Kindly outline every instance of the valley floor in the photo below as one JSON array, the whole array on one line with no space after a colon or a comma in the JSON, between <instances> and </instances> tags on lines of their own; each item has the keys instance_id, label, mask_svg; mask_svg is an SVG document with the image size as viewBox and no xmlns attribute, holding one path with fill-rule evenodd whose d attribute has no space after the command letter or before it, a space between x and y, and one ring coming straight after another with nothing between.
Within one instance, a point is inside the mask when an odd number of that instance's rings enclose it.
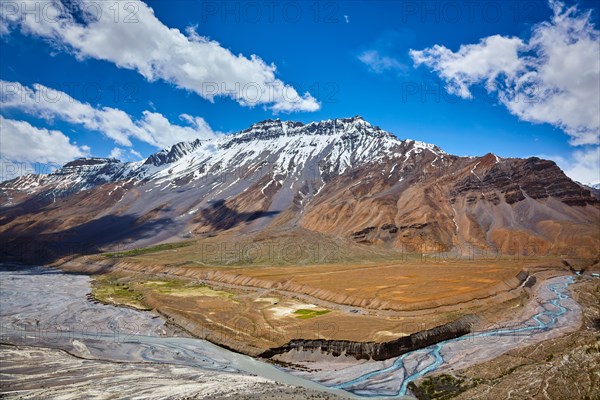
<instances>
[{"instance_id":1,"label":"valley floor","mask_svg":"<svg viewBox=\"0 0 600 400\"><path fill-rule=\"evenodd\" d=\"M64 265L63 268L95 274L96 299L107 303L124 304L155 310L196 336L250 355L258 355L271 348L282 346L293 339L315 339L384 342L449 323L467 314L475 314L481 317L482 325L491 325L523 310L530 299L530 288L523 287L529 273L541 280L571 272L555 260L437 261L408 260L399 262L390 260L323 264L267 266L263 265L202 266L190 261L178 261L189 259L191 252L188 248L147 255L110 259L95 257Z\"/></svg>"},{"instance_id":2,"label":"valley floor","mask_svg":"<svg viewBox=\"0 0 600 400\"><path fill-rule=\"evenodd\" d=\"M159 335L193 335L253 356L295 338L386 341L448 322L467 314L477 314L481 321L478 331L495 327L502 321L519 320L519 316L531 316L544 298L537 294L546 281L572 273L555 260L480 262L476 275L473 263L446 262L426 265L407 262L400 264L337 264L295 267L236 266L219 268L157 263L162 257L110 259L93 256L62 265L62 269L93 275L92 293L83 307L103 307L133 316L134 326L155 332ZM232 364L221 359L219 351L210 346L202 350L201 370L188 364L198 354L182 338L170 344L154 338L145 344L150 348L140 352L122 342L105 347L96 344L80 345L77 340L49 349L32 348L26 340L4 340L0 350L4 361L0 373L4 393L15 398L71 397L80 390L102 399L105 384L127 396L127 381L134 381L142 398L145 389L161 398L171 381L161 381L160 376L178 375L173 381L176 398L219 398L234 395L238 398L334 398L341 392L325 393L308 386L297 388L279 384L267 379L230 371ZM421 399L462 398L542 398L563 399L564 387L574 387L575 399L596 399L600 373L598 330L600 323L600 282L591 278L574 283L564 305L582 303L584 324L579 328L581 313L566 315L558 332L522 344L482 356L480 364L453 362L431 375L415 380L411 391ZM349 357L336 358L315 353L311 355L276 357L283 367L303 381L307 378L332 385L337 368L359 371L378 370L380 363L358 361ZM9 312L3 316L3 340L7 318L16 326L25 324L21 335L35 330L35 315L48 311L44 318L64 318L61 308L38 300L26 305L28 319ZM356 303L354 298L339 296L341 290L354 287L361 291L375 290L371 303ZM407 301L393 296L393 287L410 292L410 288L424 288L414 292L422 301ZM135 309L148 310L165 318L167 325L160 318L138 321ZM129 319L96 317L102 326L118 326ZM3 281L2 296L19 296L15 288ZM129 363L101 361L107 353L117 361L124 355ZM454 298L448 294L456 284L462 288L462 294ZM87 292L78 286L77 297L85 298ZM323 379L325 370L331 371L332 382ZM378 273L381 277L381 287L373 287ZM204 368L217 359L218 368ZM58 374L49 373L58 365L63 366ZM525 269L532 279L517 275ZM86 378L93 370L97 375L93 381ZM116 308L98 303L121 305L127 308ZM77 280L78 275L67 274L68 280ZM59 297L66 295L59 291L50 295ZM312 271L322 279L311 279ZM439 385L444 389L428 393ZM152 363L140 365L135 359Z\"/></svg>"},{"instance_id":3,"label":"valley floor","mask_svg":"<svg viewBox=\"0 0 600 400\"><path fill-rule=\"evenodd\" d=\"M85 297L90 288L88 275L68 274L50 268L0 266L0 397L19 399L101 399L118 398L147 399L240 398L245 399L282 398L300 399L311 398L339 398L332 390L287 374L269 364L218 347L208 342L190 337L176 327L151 313L96 303Z\"/></svg>"},{"instance_id":4,"label":"valley floor","mask_svg":"<svg viewBox=\"0 0 600 400\"><path fill-rule=\"evenodd\" d=\"M600 343L598 339L598 318L600 310L600 282L596 279L585 278L581 279L566 276L551 279L541 284L523 313L514 315L490 331L479 332L408 353L400 357L380 362L358 362L342 357L307 357L300 352L287 355L287 361L297 363L303 368L293 367L298 375L335 387L341 387L354 393L371 396L377 393L389 396L409 390L420 399L446 399L460 395L462 399L597 399L600 379ZM580 306L573 298L581 302Z\"/></svg>"},{"instance_id":5,"label":"valley floor","mask_svg":"<svg viewBox=\"0 0 600 400\"><path fill-rule=\"evenodd\" d=\"M454 373L457 377L464 379L466 383L479 382L474 387L459 395L457 399L466 400L506 398L517 399L600 399L600 279L582 281L573 288L574 298L582 308L582 323L579 329L565 335L522 348L512 350L495 359Z\"/></svg>"},{"instance_id":6,"label":"valley floor","mask_svg":"<svg viewBox=\"0 0 600 400\"><path fill-rule=\"evenodd\" d=\"M341 397L303 388L282 385L264 378L255 376L204 370L198 368L168 364L130 363L119 363L97 360L82 359L58 349L21 346L0 345L0 356L2 360L0 371L0 397L10 399L106 399L110 398L145 399L245 399L249 400L278 399L303 400L312 398L319 399L336 399Z\"/></svg>"}]
</instances>

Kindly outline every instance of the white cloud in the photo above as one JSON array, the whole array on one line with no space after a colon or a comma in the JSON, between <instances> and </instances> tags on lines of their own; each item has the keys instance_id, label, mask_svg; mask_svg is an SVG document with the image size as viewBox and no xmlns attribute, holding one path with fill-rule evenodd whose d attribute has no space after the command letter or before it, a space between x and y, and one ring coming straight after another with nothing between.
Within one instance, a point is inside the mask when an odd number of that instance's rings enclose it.
<instances>
[{"instance_id":1,"label":"white cloud","mask_svg":"<svg viewBox=\"0 0 600 400\"><path fill-rule=\"evenodd\" d=\"M568 176L572 179L588 185L594 185L600 183L600 147L596 146L593 146L586 149L574 151L568 158L559 156L545 155L539 155L539 157L555 161L564 172Z\"/></svg>"},{"instance_id":2,"label":"white cloud","mask_svg":"<svg viewBox=\"0 0 600 400\"><path fill-rule=\"evenodd\" d=\"M121 160L123 159L124 152L125 151L121 148L116 147L112 149L109 155L109 158L113 158Z\"/></svg>"},{"instance_id":3,"label":"white cloud","mask_svg":"<svg viewBox=\"0 0 600 400\"><path fill-rule=\"evenodd\" d=\"M350 20L348 15L345 15L343 16L346 24L350 23Z\"/></svg>"},{"instance_id":4,"label":"white cloud","mask_svg":"<svg viewBox=\"0 0 600 400\"><path fill-rule=\"evenodd\" d=\"M478 44L462 45L456 53L439 44L421 51L411 50L410 54L416 65L424 64L439 74L447 83L447 91L467 98L471 96L470 89L473 85L484 83L489 93L496 92L500 101L509 111L523 120L535 123L548 123L561 129L568 134L572 145L597 145L600 141L600 38L600 33L592 24L590 11L582 13L575 7L566 8L560 1L550 0L549 4L554 13L550 21L534 26L529 41L525 42L518 38L495 35L482 39Z\"/></svg>"},{"instance_id":5,"label":"white cloud","mask_svg":"<svg viewBox=\"0 0 600 400\"><path fill-rule=\"evenodd\" d=\"M3 19L2 19L0 15L0 36L6 35L9 33L8 22Z\"/></svg>"},{"instance_id":6,"label":"white cloud","mask_svg":"<svg viewBox=\"0 0 600 400\"><path fill-rule=\"evenodd\" d=\"M390 71L402 72L406 70L406 66L395 58L381 54L378 50L368 50L361 53L358 57L359 60L369 67L370 70L376 73L380 74L385 72Z\"/></svg>"},{"instance_id":7,"label":"white cloud","mask_svg":"<svg viewBox=\"0 0 600 400\"><path fill-rule=\"evenodd\" d=\"M600 147L595 147L587 150L579 150L574 152L572 157L574 162L564 168L567 175L580 182L591 185L600 183Z\"/></svg>"},{"instance_id":8,"label":"white cloud","mask_svg":"<svg viewBox=\"0 0 600 400\"><path fill-rule=\"evenodd\" d=\"M178 142L213 138L217 135L202 118L186 115L181 118L189 124L185 126L171 124L161 113L145 111L140 119L135 121L126 113L122 110L109 107L95 108L89 104L80 102L63 92L37 84L29 88L17 82L0 81L0 104L4 108L15 108L37 117L41 117L49 120L58 119L71 123L81 125L87 129L100 132L116 142L119 146L132 147L131 137L160 148L164 148Z\"/></svg>"},{"instance_id":9,"label":"white cloud","mask_svg":"<svg viewBox=\"0 0 600 400\"><path fill-rule=\"evenodd\" d=\"M48 174L57 170L62 166L61 164L33 162L14 160L7 158L0 154L0 182L14 179L25 175L32 174L40 175L41 174Z\"/></svg>"},{"instance_id":10,"label":"white cloud","mask_svg":"<svg viewBox=\"0 0 600 400\"><path fill-rule=\"evenodd\" d=\"M456 53L443 46L436 45L423 51L410 50L410 54L416 65L423 64L427 65L437 72L447 83L448 92L468 99L472 96L469 88L472 84L485 81L490 89L494 90L494 82L503 73L507 79L514 79L516 73L522 69L522 61L519 57L518 52L524 45L520 38L507 38L496 35L481 40L479 44L467 45L462 45Z\"/></svg>"},{"instance_id":11,"label":"white cloud","mask_svg":"<svg viewBox=\"0 0 600 400\"><path fill-rule=\"evenodd\" d=\"M190 126L183 126L171 124L162 114L148 111L144 111L142 119L135 124L148 133L151 137L157 139L160 148L166 147L178 142L185 141L190 141L197 138L206 139L215 137L216 135L205 120L200 117L181 118L190 124Z\"/></svg>"},{"instance_id":12,"label":"white cloud","mask_svg":"<svg viewBox=\"0 0 600 400\"><path fill-rule=\"evenodd\" d=\"M133 149L125 149L118 147L114 147L111 151L108 156L110 158L114 158L124 162L133 161L136 159L140 160L144 158L140 153Z\"/></svg>"},{"instance_id":13,"label":"white cloud","mask_svg":"<svg viewBox=\"0 0 600 400\"><path fill-rule=\"evenodd\" d=\"M140 1L118 2L87 0L70 1L65 6L66 0L38 0L29 2L14 2L17 6L12 8L6 7L0 16L0 26L4 30L16 28L27 34L46 39L56 47L73 52L79 59L92 58L111 62L119 67L137 71L149 81L161 79L213 101L216 96L228 96L244 106L265 105L276 111L315 111L320 108L319 103L308 93L300 94L293 88L277 78L275 65L266 63L256 55L246 57L240 54L236 55L215 41L201 36L192 28L188 28L185 35L178 29L166 27L155 15L152 8ZM23 11L35 6L50 16L38 18Z\"/></svg>"},{"instance_id":14,"label":"white cloud","mask_svg":"<svg viewBox=\"0 0 600 400\"><path fill-rule=\"evenodd\" d=\"M133 149L129 149L130 154L131 154L139 159L145 158L139 153L139 152Z\"/></svg>"},{"instance_id":15,"label":"white cloud","mask_svg":"<svg viewBox=\"0 0 600 400\"><path fill-rule=\"evenodd\" d=\"M27 122L4 118L0 114L0 137L2 154L1 155L3 162L13 162L31 164L62 164L72 160L72 159L89 155L89 147L85 146L78 146L70 141L68 137L58 130L50 130L33 126Z\"/></svg>"}]
</instances>

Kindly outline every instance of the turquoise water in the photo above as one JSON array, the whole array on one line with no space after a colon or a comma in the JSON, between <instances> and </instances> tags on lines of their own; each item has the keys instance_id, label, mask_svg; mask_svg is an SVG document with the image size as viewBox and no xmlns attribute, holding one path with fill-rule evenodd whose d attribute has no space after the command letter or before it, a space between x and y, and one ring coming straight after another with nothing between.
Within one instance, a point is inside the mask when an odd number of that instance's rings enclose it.
<instances>
[{"instance_id":1,"label":"turquoise water","mask_svg":"<svg viewBox=\"0 0 600 400\"><path fill-rule=\"evenodd\" d=\"M399 357L388 367L367 373L354 379L331 386L365 397L396 398L408 395L408 384L436 370L446 362L442 353L451 354L450 344L488 337L511 337L532 335L549 330L556 326L559 318L570 310L560 302L569 298L568 288L574 281L574 277L562 277L563 282L549 284L548 288L554 297L548 300L545 304L541 304L542 310L526 320L521 322L518 327L511 328L507 327L478 332L457 338L444 341L428 347L407 353ZM378 384L389 379L390 375L401 381L398 391L390 394L390 388L379 389Z\"/></svg>"},{"instance_id":2,"label":"turquoise water","mask_svg":"<svg viewBox=\"0 0 600 400\"><path fill-rule=\"evenodd\" d=\"M201 377L204 370L219 371L226 373L249 373L285 384L344 395L343 391L325 387L318 383L289 374L271 364L220 347L204 340L188 337L166 336L164 321L151 313L101 304L87 300L86 295L91 290L88 276L64 273L54 269L38 267L13 267L0 265L0 340L4 343L42 347L58 348L73 352L73 341L77 340L85 345L92 358L123 363L143 363L183 365L198 368Z\"/></svg>"}]
</instances>

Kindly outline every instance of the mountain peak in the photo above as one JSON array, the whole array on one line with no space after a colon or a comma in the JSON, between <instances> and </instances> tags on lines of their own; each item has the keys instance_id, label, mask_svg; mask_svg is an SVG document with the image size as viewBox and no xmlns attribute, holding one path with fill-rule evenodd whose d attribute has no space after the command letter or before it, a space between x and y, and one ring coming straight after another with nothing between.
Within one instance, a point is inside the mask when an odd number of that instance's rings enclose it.
<instances>
[{"instance_id":1,"label":"mountain peak","mask_svg":"<svg viewBox=\"0 0 600 400\"><path fill-rule=\"evenodd\" d=\"M252 124L251 126L260 126L277 124L281 122L282 121L278 118L276 119L272 119L268 118L270 119L263 120Z\"/></svg>"},{"instance_id":2,"label":"mountain peak","mask_svg":"<svg viewBox=\"0 0 600 400\"><path fill-rule=\"evenodd\" d=\"M360 124L368 126L370 126L372 125L361 116L360 115L356 115L356 116L349 118L345 118L341 119L341 121L348 122L355 124Z\"/></svg>"},{"instance_id":3,"label":"mountain peak","mask_svg":"<svg viewBox=\"0 0 600 400\"><path fill-rule=\"evenodd\" d=\"M301 122L295 121L283 121L278 118L276 119L267 119L253 124L248 128L238 133L258 132L265 131L279 130L284 131L289 128L300 127L305 125Z\"/></svg>"},{"instance_id":4,"label":"mountain peak","mask_svg":"<svg viewBox=\"0 0 600 400\"><path fill-rule=\"evenodd\" d=\"M62 168L74 167L87 166L91 166L110 163L119 163L120 161L114 158L87 157L83 157L74 160L65 164Z\"/></svg>"},{"instance_id":5,"label":"mountain peak","mask_svg":"<svg viewBox=\"0 0 600 400\"><path fill-rule=\"evenodd\" d=\"M177 160L190 153L202 145L202 142L199 138L191 142L183 142L177 143L170 147L162 150L154 154L147 158L144 164L148 165L151 164L157 167L166 164L171 163Z\"/></svg>"},{"instance_id":6,"label":"mountain peak","mask_svg":"<svg viewBox=\"0 0 600 400\"><path fill-rule=\"evenodd\" d=\"M362 117L360 115L356 115L358 116L341 118L329 119L311 123L311 125L322 127L329 127L333 125L336 129L345 128L355 127L372 128L378 130L380 129L373 126Z\"/></svg>"},{"instance_id":7,"label":"mountain peak","mask_svg":"<svg viewBox=\"0 0 600 400\"><path fill-rule=\"evenodd\" d=\"M307 124L297 121L283 121L279 118L275 119L268 119L254 123L249 127L239 133L245 136L249 135L253 136L262 137L268 132L267 136L272 137L275 135L284 135L289 132L298 128L309 127L318 129L331 127L332 125L337 129L347 126L356 126L373 127L370 123L364 120L363 116L357 115L356 116L350 117L330 119L312 122ZM308 132L312 132L311 128Z\"/></svg>"}]
</instances>

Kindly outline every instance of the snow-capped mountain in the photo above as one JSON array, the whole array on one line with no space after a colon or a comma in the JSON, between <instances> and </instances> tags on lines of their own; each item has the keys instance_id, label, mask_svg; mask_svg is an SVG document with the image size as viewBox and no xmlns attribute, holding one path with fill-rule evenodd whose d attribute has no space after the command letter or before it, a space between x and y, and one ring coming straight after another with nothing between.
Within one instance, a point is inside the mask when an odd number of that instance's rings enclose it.
<instances>
[{"instance_id":1,"label":"snow-capped mountain","mask_svg":"<svg viewBox=\"0 0 600 400\"><path fill-rule=\"evenodd\" d=\"M17 178L3 187L27 192L32 194L47 189L53 194L66 194L81 190L86 190L107 183L119 180L128 170L127 165L116 159L92 158L82 158L70 162L66 164L61 168L53 173L45 175L29 174Z\"/></svg>"},{"instance_id":2,"label":"snow-capped mountain","mask_svg":"<svg viewBox=\"0 0 600 400\"><path fill-rule=\"evenodd\" d=\"M136 176L175 188L182 182L191 183L213 176L235 176L234 180L250 182L270 176L265 185L300 186L308 182L311 195L315 193L327 179L341 174L350 168L371 163L376 163L384 159L412 152L418 153L427 150L443 157L443 152L435 146L413 141L401 141L391 134L371 125L360 117L330 120L305 125L298 122L271 120L260 122L241 132L218 140L175 145L167 152L163 151L152 156L132 174ZM225 189L224 183L215 183L216 194ZM171 162L154 162L161 157ZM232 186L238 182L227 182Z\"/></svg>"},{"instance_id":3,"label":"snow-capped mountain","mask_svg":"<svg viewBox=\"0 0 600 400\"><path fill-rule=\"evenodd\" d=\"M403 141L356 116L352 118L329 120L307 124L292 121L268 120L257 123L239 133L214 140L182 142L157 152L141 162L123 163L115 159L84 158L73 161L50 175L25 175L2 187L21 190L31 194L47 190L53 195L69 193L79 190L87 190L106 183L127 180L138 182L152 181L163 189L167 187L173 188L219 175L227 175L251 182L267 174L272 175L278 184L299 182L311 178L314 191L319 188L327 178L339 175L350 168L365 164L378 162L384 159L403 156L406 161L413 153L417 155L426 150L443 160L445 153L436 146L412 140Z\"/></svg>"},{"instance_id":4,"label":"snow-capped mountain","mask_svg":"<svg viewBox=\"0 0 600 400\"><path fill-rule=\"evenodd\" d=\"M357 116L309 123L275 120L261 121L240 132L210 140L177 143L139 162L125 163L112 159L89 158L76 160L49 175L28 175L0 184L0 235L24 236L66 232L94 243L97 248L108 248L124 241L140 246L183 237L194 237L228 231L242 236L274 229L306 229L360 243L397 247L417 243L435 243L447 248L466 242L498 246L510 253L516 233L550 251L558 251L555 231L573 232L573 241L595 243L595 229L600 219L598 200L590 191L567 178L553 162L539 159L505 159L489 154L482 157L458 157L446 153L436 146L412 140L402 140Z\"/></svg>"}]
</instances>

